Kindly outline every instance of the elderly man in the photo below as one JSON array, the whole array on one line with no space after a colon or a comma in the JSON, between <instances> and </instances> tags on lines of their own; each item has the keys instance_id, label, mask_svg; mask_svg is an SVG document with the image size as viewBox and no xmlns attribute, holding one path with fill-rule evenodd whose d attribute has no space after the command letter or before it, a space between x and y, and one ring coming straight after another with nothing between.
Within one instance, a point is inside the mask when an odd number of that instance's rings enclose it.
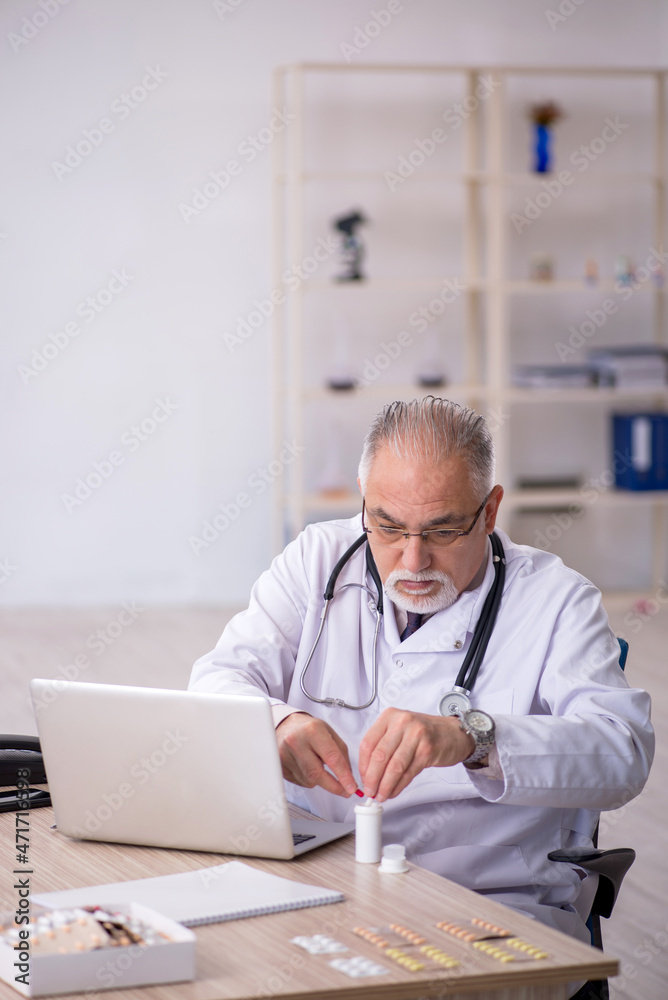
<instances>
[{"instance_id":1,"label":"elderly man","mask_svg":"<svg viewBox=\"0 0 668 1000\"><path fill-rule=\"evenodd\" d=\"M190 685L195 690L262 695L272 704L289 799L324 819L351 819L356 788L384 804L384 841L404 843L415 862L585 940L589 938L577 905L582 883L576 870L547 861L546 852L562 847L590 845L597 811L621 806L639 793L647 777L654 749L647 693L629 687L618 665L619 649L594 586L551 554L514 543L494 526L504 489L494 483L493 443L484 419L469 408L434 398L390 405L376 418L367 435L359 468L362 514L354 518L310 525L275 561L254 587L249 609L231 621L213 652L196 662ZM334 568L345 553L326 621L322 626L323 597Z\"/></svg>"}]
</instances>

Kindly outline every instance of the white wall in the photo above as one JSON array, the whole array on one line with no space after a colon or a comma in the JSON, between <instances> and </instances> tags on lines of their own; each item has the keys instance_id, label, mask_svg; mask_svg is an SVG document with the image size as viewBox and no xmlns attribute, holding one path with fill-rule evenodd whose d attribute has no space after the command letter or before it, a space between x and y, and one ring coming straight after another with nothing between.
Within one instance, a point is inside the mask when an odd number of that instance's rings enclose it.
<instances>
[{"instance_id":1,"label":"white wall","mask_svg":"<svg viewBox=\"0 0 668 1000\"><path fill-rule=\"evenodd\" d=\"M197 556L188 541L219 508L247 488L249 477L272 460L269 324L231 354L222 339L270 288L270 151L265 147L251 163L239 145L265 128L272 118L271 75L275 65L305 60L342 61L342 44L354 45L356 29L387 4L380 0L101 0L5 0L0 7L0 112L6 152L1 161L0 245L2 282L1 458L3 497L0 542L0 602L6 605L99 603L125 600L241 602L271 555L269 494L259 495L216 542ZM666 63L668 40L666 5L659 0L562 0L551 3L528 0L403 0L400 11L354 60L379 61L651 66ZM178 207L231 158L242 163L226 190L186 222ZM78 481L97 469L109 476L80 504L67 503ZM82 141L86 129L93 144L81 162L63 170L67 148ZM144 99L132 108L122 102L148 75ZM96 295L99 314L91 321L84 300ZM145 422L141 440L132 428Z\"/></svg>"}]
</instances>

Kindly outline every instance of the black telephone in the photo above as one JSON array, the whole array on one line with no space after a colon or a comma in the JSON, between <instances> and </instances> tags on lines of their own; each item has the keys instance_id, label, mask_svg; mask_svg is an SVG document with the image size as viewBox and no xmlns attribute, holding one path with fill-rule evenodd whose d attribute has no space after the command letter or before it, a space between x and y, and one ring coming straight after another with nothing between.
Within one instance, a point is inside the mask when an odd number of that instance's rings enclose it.
<instances>
[{"instance_id":1,"label":"black telephone","mask_svg":"<svg viewBox=\"0 0 668 1000\"><path fill-rule=\"evenodd\" d=\"M0 812L9 811L16 811L50 805L51 801L47 791L25 787L31 783L40 784L48 781L44 766L39 739L35 736L0 735L0 786L13 786L10 790L0 791ZM17 795L17 785L22 787L22 796Z\"/></svg>"}]
</instances>

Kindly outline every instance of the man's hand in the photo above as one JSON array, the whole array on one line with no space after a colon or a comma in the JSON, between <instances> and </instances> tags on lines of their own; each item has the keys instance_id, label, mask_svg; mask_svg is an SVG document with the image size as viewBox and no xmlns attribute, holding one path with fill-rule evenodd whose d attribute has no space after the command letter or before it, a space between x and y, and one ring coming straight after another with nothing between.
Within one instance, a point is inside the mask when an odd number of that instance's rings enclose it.
<instances>
[{"instance_id":1,"label":"man's hand","mask_svg":"<svg viewBox=\"0 0 668 1000\"><path fill-rule=\"evenodd\" d=\"M359 767L365 795L373 796L377 802L382 802L399 794L423 768L433 766L451 766L468 758L474 749L474 739L462 731L457 716L443 717L411 712L389 707L379 717L365 735L360 745Z\"/></svg>"},{"instance_id":2,"label":"man's hand","mask_svg":"<svg viewBox=\"0 0 668 1000\"><path fill-rule=\"evenodd\" d=\"M338 796L349 797L357 788L357 782L351 771L347 747L334 730L326 723L305 713L296 712L286 717L276 729L279 750L284 778L296 784L309 788L318 785Z\"/></svg>"}]
</instances>

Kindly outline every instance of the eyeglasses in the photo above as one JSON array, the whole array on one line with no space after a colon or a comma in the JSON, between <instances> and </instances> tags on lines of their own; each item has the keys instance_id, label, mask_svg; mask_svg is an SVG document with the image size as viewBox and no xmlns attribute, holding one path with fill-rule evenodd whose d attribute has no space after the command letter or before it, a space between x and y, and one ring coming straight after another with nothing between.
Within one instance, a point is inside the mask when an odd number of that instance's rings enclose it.
<instances>
[{"instance_id":1,"label":"eyeglasses","mask_svg":"<svg viewBox=\"0 0 668 1000\"><path fill-rule=\"evenodd\" d=\"M373 534L378 544L385 546L397 548L406 543L410 537L420 537L424 544L438 548L446 547L450 545L458 538L466 536L471 533L491 495L491 490L478 509L468 529L443 529L439 528L427 529L417 533L410 533L399 527L392 527L379 524L369 528L365 522L365 503L363 499L362 518L363 530L369 534Z\"/></svg>"}]
</instances>

